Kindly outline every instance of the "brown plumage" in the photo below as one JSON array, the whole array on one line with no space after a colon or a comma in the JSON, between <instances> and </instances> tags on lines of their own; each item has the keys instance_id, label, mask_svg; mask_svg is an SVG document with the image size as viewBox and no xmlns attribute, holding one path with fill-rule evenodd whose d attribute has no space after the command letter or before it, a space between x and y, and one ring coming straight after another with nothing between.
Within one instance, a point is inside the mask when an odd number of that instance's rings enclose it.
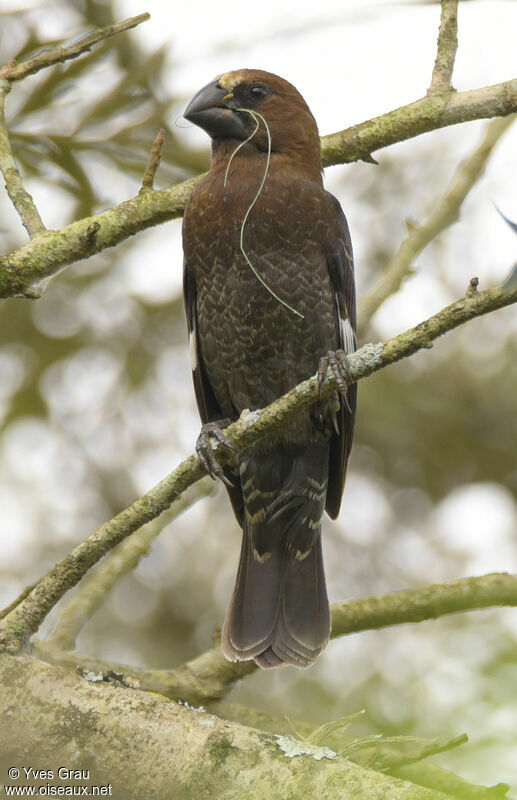
<instances>
[{"instance_id":1,"label":"brown plumage","mask_svg":"<svg viewBox=\"0 0 517 800\"><path fill-rule=\"evenodd\" d=\"M322 376L329 365L343 378L344 356L355 348L355 298L351 244L346 220L336 199L323 189L319 137L316 123L302 96L287 81L264 71L246 69L224 74L195 95L184 115L212 136L212 168L195 188L184 217L184 288L196 397L202 422L227 424L245 410L266 405L320 369ZM352 385L345 401L321 404L305 415L297 417L280 436L268 438L240 456L238 467L225 467L223 476L243 536L237 581L223 629L222 648L229 660L255 660L259 666L310 665L325 646L331 629L321 550L321 519L325 508L332 518L338 516L353 432L356 394ZM202 429L198 451L211 471L222 473L207 445L207 436L223 437L213 424Z\"/></svg>"}]
</instances>

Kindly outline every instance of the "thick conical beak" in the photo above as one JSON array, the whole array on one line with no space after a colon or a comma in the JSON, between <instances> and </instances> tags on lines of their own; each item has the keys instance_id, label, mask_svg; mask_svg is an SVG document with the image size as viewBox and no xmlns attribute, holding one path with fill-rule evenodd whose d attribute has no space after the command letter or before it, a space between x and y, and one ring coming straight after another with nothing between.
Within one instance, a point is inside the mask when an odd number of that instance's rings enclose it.
<instances>
[{"instance_id":1,"label":"thick conical beak","mask_svg":"<svg viewBox=\"0 0 517 800\"><path fill-rule=\"evenodd\" d=\"M227 90L220 86L217 79L201 89L190 102L183 114L184 118L203 129L213 138L232 138L242 140L248 137L248 133L245 129L241 113L231 108L232 96Z\"/></svg>"}]
</instances>

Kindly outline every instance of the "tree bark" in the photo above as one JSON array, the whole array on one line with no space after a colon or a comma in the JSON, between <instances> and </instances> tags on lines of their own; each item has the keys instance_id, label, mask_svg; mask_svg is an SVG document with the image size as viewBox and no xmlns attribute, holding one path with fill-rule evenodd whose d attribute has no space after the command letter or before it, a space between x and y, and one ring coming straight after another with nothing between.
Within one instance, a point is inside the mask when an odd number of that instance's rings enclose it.
<instances>
[{"instance_id":1,"label":"tree bark","mask_svg":"<svg viewBox=\"0 0 517 800\"><path fill-rule=\"evenodd\" d=\"M176 703L156 694L148 694L107 682L93 682L73 673L26 656L3 655L0 659L0 760L2 764L2 780L17 786L25 784L23 768L52 770L55 779L41 778L31 782L33 786L54 785L58 767L89 771L89 777L80 785L110 787L110 796L125 800L145 798L149 800L207 798L214 800L255 800L258 796L272 800L445 800L451 797L362 767L336 755L332 750L223 720L204 711ZM20 780L8 780L8 767L20 768Z\"/></svg>"}]
</instances>

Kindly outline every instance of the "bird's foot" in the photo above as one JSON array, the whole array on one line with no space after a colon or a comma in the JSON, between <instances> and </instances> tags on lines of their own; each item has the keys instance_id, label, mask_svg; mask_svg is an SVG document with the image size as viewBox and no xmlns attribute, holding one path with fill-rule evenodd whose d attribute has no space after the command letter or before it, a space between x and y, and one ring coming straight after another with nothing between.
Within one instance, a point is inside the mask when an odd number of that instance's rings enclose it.
<instances>
[{"instance_id":1,"label":"bird's foot","mask_svg":"<svg viewBox=\"0 0 517 800\"><path fill-rule=\"evenodd\" d=\"M232 487L233 485L226 476L221 466L217 461L212 444L212 440L222 445L231 451L236 452L234 447L222 430L231 423L231 419L224 419L213 422L206 423L202 427L195 446L196 452L204 468L210 477L215 480L216 476L227 486Z\"/></svg>"},{"instance_id":2,"label":"bird's foot","mask_svg":"<svg viewBox=\"0 0 517 800\"><path fill-rule=\"evenodd\" d=\"M341 349L334 351L328 351L326 355L321 358L319 362L317 375L320 393L321 395L321 388L327 374L330 369L337 383L337 389L342 399L351 413L351 410L348 401L347 394L348 386L353 383L348 368L348 359L346 353Z\"/></svg>"}]
</instances>

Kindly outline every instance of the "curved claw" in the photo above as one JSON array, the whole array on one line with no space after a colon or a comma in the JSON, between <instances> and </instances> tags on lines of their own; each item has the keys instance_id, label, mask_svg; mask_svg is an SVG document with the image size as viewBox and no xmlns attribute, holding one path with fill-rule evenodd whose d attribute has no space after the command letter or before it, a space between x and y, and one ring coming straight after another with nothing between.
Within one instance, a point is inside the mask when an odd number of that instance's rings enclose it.
<instances>
[{"instance_id":1,"label":"curved claw","mask_svg":"<svg viewBox=\"0 0 517 800\"><path fill-rule=\"evenodd\" d=\"M217 477L227 486L232 487L233 485L226 476L222 468L216 459L211 440L218 442L233 452L236 452L235 448L223 432L223 428L230 424L230 420L221 420L221 421L206 423L202 427L195 446L196 452L207 474L213 479Z\"/></svg>"},{"instance_id":2,"label":"curved claw","mask_svg":"<svg viewBox=\"0 0 517 800\"><path fill-rule=\"evenodd\" d=\"M349 411L351 412L347 396L347 390L349 385L353 382L348 369L348 361L346 353L341 349L334 351L330 351L320 359L317 374L320 396L321 394L321 388L329 369L331 370L337 384L337 388Z\"/></svg>"}]
</instances>

